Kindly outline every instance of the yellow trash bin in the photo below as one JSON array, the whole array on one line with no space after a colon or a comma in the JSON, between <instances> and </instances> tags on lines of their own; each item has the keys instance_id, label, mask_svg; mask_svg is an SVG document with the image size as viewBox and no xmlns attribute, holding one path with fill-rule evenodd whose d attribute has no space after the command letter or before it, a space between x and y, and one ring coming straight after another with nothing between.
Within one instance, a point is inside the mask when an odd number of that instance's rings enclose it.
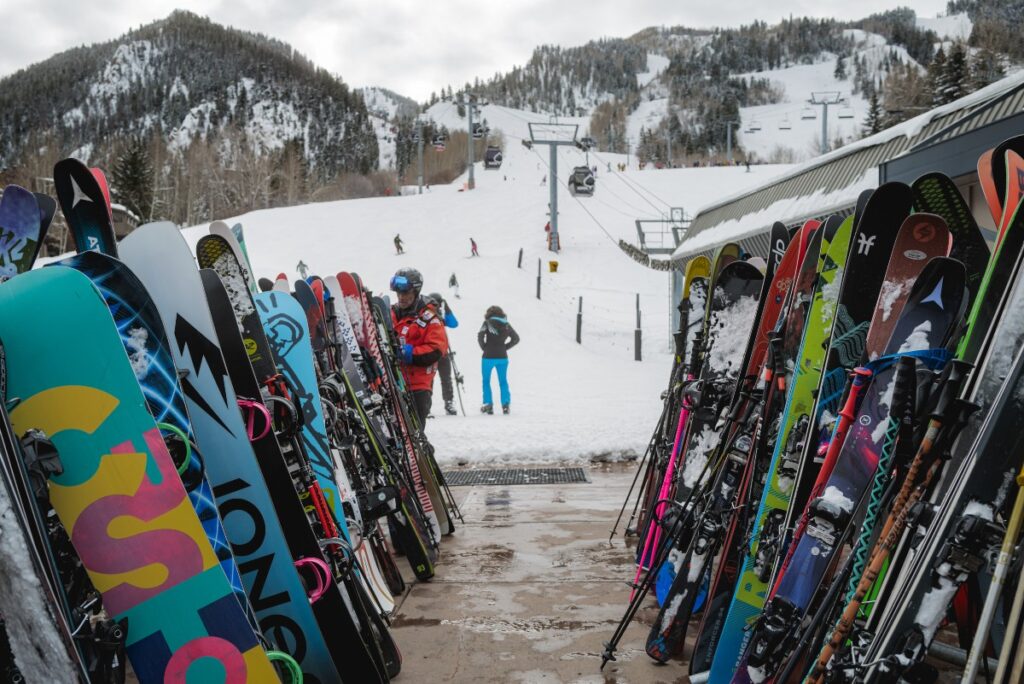
<instances>
[{"instance_id":1,"label":"yellow trash bin","mask_svg":"<svg viewBox=\"0 0 1024 684\"><path fill-rule=\"evenodd\" d=\"M554 260L550 261L549 262L549 272L552 273L556 273L558 269L559 262Z\"/></svg>"}]
</instances>

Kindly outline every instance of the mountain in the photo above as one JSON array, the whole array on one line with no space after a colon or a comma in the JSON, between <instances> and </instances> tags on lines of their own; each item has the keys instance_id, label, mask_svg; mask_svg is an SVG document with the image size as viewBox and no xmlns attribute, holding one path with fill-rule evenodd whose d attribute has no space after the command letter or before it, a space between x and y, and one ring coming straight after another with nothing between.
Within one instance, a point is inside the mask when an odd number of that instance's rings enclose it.
<instances>
[{"instance_id":1,"label":"mountain","mask_svg":"<svg viewBox=\"0 0 1024 684\"><path fill-rule=\"evenodd\" d=\"M346 172L366 173L377 168L378 145L364 99L337 77L318 67L287 44L265 36L224 27L188 12L176 11L165 19L139 28L112 41L68 50L0 80L0 168L29 164L35 159L74 155L111 167L121 144L128 139L158 140L163 146L154 157L184 157L195 153L194 146L211 146L224 167L241 166L240 156L291 155L309 177L322 183Z\"/></svg>"},{"instance_id":2,"label":"mountain","mask_svg":"<svg viewBox=\"0 0 1024 684\"><path fill-rule=\"evenodd\" d=\"M843 102L829 110L829 145L843 144L990 83L1018 64L1017 50L1007 47L1004 26L1015 26L1020 4L1012 0L953 0L947 16L922 20L910 8L898 8L851 22L791 17L772 25L762 22L730 28L650 27L624 39L601 39L576 48L538 47L525 65L460 88L441 88L442 98L468 90L499 105L564 116L590 115L589 132L603 149L622 153L632 148L645 163L690 163L724 158L731 143L733 158L793 162L821 152L821 109L806 107L814 91L837 92ZM770 125L779 135L753 135Z\"/></svg>"}]
</instances>

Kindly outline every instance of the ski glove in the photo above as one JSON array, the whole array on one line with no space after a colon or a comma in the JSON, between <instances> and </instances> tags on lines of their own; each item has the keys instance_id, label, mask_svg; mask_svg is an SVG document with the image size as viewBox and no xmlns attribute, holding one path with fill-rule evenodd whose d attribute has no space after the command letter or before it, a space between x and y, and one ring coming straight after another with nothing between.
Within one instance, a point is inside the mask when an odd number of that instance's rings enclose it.
<instances>
[{"instance_id":1,"label":"ski glove","mask_svg":"<svg viewBox=\"0 0 1024 684\"><path fill-rule=\"evenodd\" d=\"M401 358L404 364L408 365L412 363L413 355L413 346L409 344L404 344L401 348Z\"/></svg>"},{"instance_id":2,"label":"ski glove","mask_svg":"<svg viewBox=\"0 0 1024 684\"><path fill-rule=\"evenodd\" d=\"M444 325L449 328L453 328L453 329L458 327L458 322L454 314L450 311L446 311L444 318Z\"/></svg>"}]
</instances>

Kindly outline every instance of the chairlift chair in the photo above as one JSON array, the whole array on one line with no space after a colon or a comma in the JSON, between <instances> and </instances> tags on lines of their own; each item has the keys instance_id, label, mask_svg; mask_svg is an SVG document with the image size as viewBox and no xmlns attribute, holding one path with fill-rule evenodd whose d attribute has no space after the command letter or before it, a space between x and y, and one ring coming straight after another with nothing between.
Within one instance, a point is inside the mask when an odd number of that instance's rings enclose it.
<instances>
[{"instance_id":1,"label":"chairlift chair","mask_svg":"<svg viewBox=\"0 0 1024 684\"><path fill-rule=\"evenodd\" d=\"M576 166L568 180L568 186L571 194L575 196L589 196L593 195L596 183L596 181L592 168L585 166Z\"/></svg>"},{"instance_id":2,"label":"chairlift chair","mask_svg":"<svg viewBox=\"0 0 1024 684\"><path fill-rule=\"evenodd\" d=\"M446 137L442 134L437 134L433 136L432 143L436 151L444 151L446 148Z\"/></svg>"},{"instance_id":3,"label":"chairlift chair","mask_svg":"<svg viewBox=\"0 0 1024 684\"><path fill-rule=\"evenodd\" d=\"M482 124L477 123L473 125L472 137L475 139L482 139L487 131Z\"/></svg>"},{"instance_id":4,"label":"chairlift chair","mask_svg":"<svg viewBox=\"0 0 1024 684\"><path fill-rule=\"evenodd\" d=\"M801 112L801 120L812 120L816 119L816 111L809 107L804 107Z\"/></svg>"},{"instance_id":5,"label":"chairlift chair","mask_svg":"<svg viewBox=\"0 0 1024 684\"><path fill-rule=\"evenodd\" d=\"M749 131L752 132L756 132L761 130L761 125L758 120L754 120L750 122Z\"/></svg>"},{"instance_id":6,"label":"chairlift chair","mask_svg":"<svg viewBox=\"0 0 1024 684\"><path fill-rule=\"evenodd\" d=\"M496 169L500 168L503 160L501 149L500 147L493 145L489 145L485 151L484 156L484 169Z\"/></svg>"},{"instance_id":7,"label":"chairlift chair","mask_svg":"<svg viewBox=\"0 0 1024 684\"><path fill-rule=\"evenodd\" d=\"M838 114L838 119L851 119L855 118L854 112L851 106L847 106L840 107Z\"/></svg>"},{"instance_id":8,"label":"chairlift chair","mask_svg":"<svg viewBox=\"0 0 1024 684\"><path fill-rule=\"evenodd\" d=\"M778 128L780 130L792 130L792 125L787 116L780 121Z\"/></svg>"}]
</instances>

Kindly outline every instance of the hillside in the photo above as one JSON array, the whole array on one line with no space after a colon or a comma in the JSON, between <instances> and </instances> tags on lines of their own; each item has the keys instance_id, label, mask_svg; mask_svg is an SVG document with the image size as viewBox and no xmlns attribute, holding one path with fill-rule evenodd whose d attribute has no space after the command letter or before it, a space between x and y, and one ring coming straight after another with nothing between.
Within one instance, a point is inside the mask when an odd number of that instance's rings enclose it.
<instances>
[{"instance_id":1,"label":"hillside","mask_svg":"<svg viewBox=\"0 0 1024 684\"><path fill-rule=\"evenodd\" d=\"M748 174L741 168L606 172L626 159L621 155L591 154L590 163L599 165L596 195L575 201L561 185L559 202L564 251L556 256L544 249L548 188L540 183L548 174L546 152L527 151L520 143L530 121L547 121L546 117L493 105L483 109L493 128L502 130L507 140L503 166L495 172L475 167L477 190L460 193L463 177L448 185L434 185L423 195L348 200L253 212L240 216L256 275L273 277L282 270L294 279L300 259L318 274L356 269L371 289L384 290L391 274L400 266L413 266L423 271L427 291L439 291L448 299L461 324L449 333L465 383L466 418L436 417L427 428L443 462L501 460L518 463L637 455L645 447L669 370L669 275L637 265L616 246L619 238L636 242L633 219L658 217L671 206L684 206L690 211L726 191L765 181L782 169L763 166ZM480 415L480 366L476 337L485 309L492 304L503 306L523 342L511 352L512 416ZM633 361L636 294L640 294L645 360ZM441 124L456 128L460 120L454 107L441 102L426 113ZM574 148L560 153L560 183L585 156ZM576 303L583 296L583 345L574 343ZM535 295L538 258L544 262L541 301ZM395 256L392 240L397 232L404 238L406 255ZM445 286L454 271L461 285L459 299ZM469 259L469 237L477 240L482 256ZM186 232L193 243L205 229L199 226ZM441 412L439 388L435 390L434 416ZM559 260L558 273L548 273L548 260ZM524 269L516 269L519 248L524 249Z\"/></svg>"},{"instance_id":2,"label":"hillside","mask_svg":"<svg viewBox=\"0 0 1024 684\"><path fill-rule=\"evenodd\" d=\"M296 185L320 186L347 172L367 173L378 166L378 145L363 98L285 43L261 35L234 30L181 10L163 20L138 28L111 42L70 49L0 80L0 168L12 169L13 181L49 176L55 160L72 155L110 168L133 140L145 144L151 165L161 176L157 185L171 189L135 210L161 204L162 214L180 221L196 221L226 207L270 205L278 200L272 194L299 196ZM214 186L222 190L231 169L247 171L237 181L247 192L212 194Z\"/></svg>"}]
</instances>

